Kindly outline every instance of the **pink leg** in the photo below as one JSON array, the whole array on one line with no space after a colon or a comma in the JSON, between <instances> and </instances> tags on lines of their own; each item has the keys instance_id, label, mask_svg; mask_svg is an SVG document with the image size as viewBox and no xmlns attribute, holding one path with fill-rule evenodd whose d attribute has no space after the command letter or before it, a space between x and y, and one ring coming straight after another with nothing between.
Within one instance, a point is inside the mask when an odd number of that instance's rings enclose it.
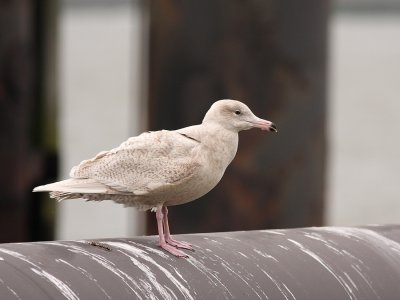
<instances>
[{"instance_id":1,"label":"pink leg","mask_svg":"<svg viewBox=\"0 0 400 300\"><path fill-rule=\"evenodd\" d=\"M178 257L188 257L185 253L166 243L165 236L164 237L163 222L164 216L162 211L162 207L158 207L156 211L156 216L158 229L159 237L159 246L168 252Z\"/></svg>"},{"instance_id":2,"label":"pink leg","mask_svg":"<svg viewBox=\"0 0 400 300\"><path fill-rule=\"evenodd\" d=\"M180 241L174 240L171 235L170 232L168 220L168 210L166 206L162 206L162 212L164 217L163 221L164 229L164 234L166 243L167 243L178 248L180 248L194 251L193 246L188 243Z\"/></svg>"}]
</instances>

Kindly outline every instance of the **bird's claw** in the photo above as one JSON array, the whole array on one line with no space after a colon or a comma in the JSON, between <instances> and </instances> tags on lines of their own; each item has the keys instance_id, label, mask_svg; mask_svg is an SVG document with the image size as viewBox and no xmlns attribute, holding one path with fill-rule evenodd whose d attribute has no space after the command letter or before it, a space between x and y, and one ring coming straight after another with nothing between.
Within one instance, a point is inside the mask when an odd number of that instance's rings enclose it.
<instances>
[{"instance_id":1,"label":"bird's claw","mask_svg":"<svg viewBox=\"0 0 400 300\"><path fill-rule=\"evenodd\" d=\"M183 252L179 250L175 247L166 243L161 243L163 244L159 244L159 246L171 254L177 257L181 257L188 258L189 256Z\"/></svg>"},{"instance_id":2,"label":"bird's claw","mask_svg":"<svg viewBox=\"0 0 400 300\"><path fill-rule=\"evenodd\" d=\"M192 245L186 242L180 241L175 240L169 237L170 238L166 238L166 243L177 248L185 249L187 250L194 251Z\"/></svg>"}]
</instances>

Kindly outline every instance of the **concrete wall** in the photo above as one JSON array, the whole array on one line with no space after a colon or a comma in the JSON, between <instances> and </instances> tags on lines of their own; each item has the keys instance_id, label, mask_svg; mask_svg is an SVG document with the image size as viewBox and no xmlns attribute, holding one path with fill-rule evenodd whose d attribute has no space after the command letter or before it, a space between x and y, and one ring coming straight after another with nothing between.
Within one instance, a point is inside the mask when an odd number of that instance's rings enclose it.
<instances>
[{"instance_id":1,"label":"concrete wall","mask_svg":"<svg viewBox=\"0 0 400 300\"><path fill-rule=\"evenodd\" d=\"M68 178L69 169L84 159L91 158L100 151L114 148L130 136L135 135L140 131L141 110L140 101L145 75L142 71L142 39L143 21L139 6L134 8L130 3L111 8L91 7L81 9L76 7L64 7L61 15L60 34L60 129L61 170L60 179ZM128 209L108 201L97 203L86 203L82 200L73 200L60 203L58 207L58 223L57 238L64 239L91 238L109 236L128 236L142 233L143 216L133 209Z\"/></svg>"},{"instance_id":2,"label":"concrete wall","mask_svg":"<svg viewBox=\"0 0 400 300\"><path fill-rule=\"evenodd\" d=\"M329 115L330 141L330 161L328 171L328 204L326 212L328 224L343 225L374 223L398 223L400 219L400 186L399 181L400 159L400 144L398 136L400 129L400 80L400 14L337 14L332 17L330 44L330 111Z\"/></svg>"}]
</instances>

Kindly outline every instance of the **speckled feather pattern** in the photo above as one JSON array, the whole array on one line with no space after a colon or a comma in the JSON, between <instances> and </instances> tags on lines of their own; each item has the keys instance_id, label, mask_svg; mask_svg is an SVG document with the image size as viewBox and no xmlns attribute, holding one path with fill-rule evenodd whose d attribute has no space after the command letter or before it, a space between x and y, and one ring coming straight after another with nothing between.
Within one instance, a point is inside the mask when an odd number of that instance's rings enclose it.
<instances>
[{"instance_id":1,"label":"speckled feather pattern","mask_svg":"<svg viewBox=\"0 0 400 300\"><path fill-rule=\"evenodd\" d=\"M199 164L194 160L193 154L196 143L179 134L180 133L163 130L160 131L144 133L139 136L131 138L119 146L119 147L108 152L102 152L93 159L84 161L71 170L70 176L77 179L84 178L91 178L119 191L137 194L145 194L152 190L165 185L172 184L183 181L193 175L195 171L199 168Z\"/></svg>"},{"instance_id":2,"label":"speckled feather pattern","mask_svg":"<svg viewBox=\"0 0 400 300\"><path fill-rule=\"evenodd\" d=\"M50 196L60 201L68 199L82 198L91 201L111 200L115 202L145 210L164 205L168 206L182 204L197 199L211 190L219 182L228 166L236 154L238 143L238 132L255 127L251 122L266 121L255 117L247 106L240 102L232 100L222 100L216 102L207 113L202 124L188 127L173 131L164 130L144 133L138 136L130 138L118 147L108 151L102 151L93 158L82 162L71 170L69 179L35 188L34 191L50 191ZM239 109L243 112L243 120L233 113Z\"/></svg>"},{"instance_id":3,"label":"speckled feather pattern","mask_svg":"<svg viewBox=\"0 0 400 300\"><path fill-rule=\"evenodd\" d=\"M212 148L207 138L201 137L201 131L211 129L206 127L193 126L177 131L169 131L165 130L145 133L129 139L118 147L107 152L101 152L92 159L84 161L72 169L70 175L73 180L85 180L89 178L109 188L106 193L71 193L52 191L51 196L59 200L81 198L91 201L112 200L117 203L135 207L142 210L146 210L163 204L170 205L180 204L194 200L208 192L218 183L231 160L236 152L237 146L237 139L232 139L234 149L225 162L215 158L215 151L224 153L224 149L217 150L215 144ZM219 135L223 135L224 131L218 130ZM189 138L185 135L195 136L198 138ZM204 135L211 137L215 135Z\"/></svg>"}]
</instances>

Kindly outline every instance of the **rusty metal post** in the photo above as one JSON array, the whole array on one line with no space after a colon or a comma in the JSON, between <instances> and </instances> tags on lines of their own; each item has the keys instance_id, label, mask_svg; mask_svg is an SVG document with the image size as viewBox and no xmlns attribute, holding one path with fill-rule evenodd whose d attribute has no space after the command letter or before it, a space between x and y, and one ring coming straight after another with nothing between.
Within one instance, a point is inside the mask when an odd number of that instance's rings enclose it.
<instances>
[{"instance_id":1,"label":"rusty metal post","mask_svg":"<svg viewBox=\"0 0 400 300\"><path fill-rule=\"evenodd\" d=\"M274 121L278 125L279 135L262 135L258 132L241 132L238 153L219 185L202 199L189 204L170 209L171 227L174 232L199 232L321 225L323 221L324 193L326 89L326 47L329 1L281 1L276 0L260 1L219 0L191 1L160 0L151 2L150 90L150 129L173 129L199 123L212 102L219 99L230 98L245 101L256 114ZM154 233L154 215L149 218L149 231Z\"/></svg>"},{"instance_id":2,"label":"rusty metal post","mask_svg":"<svg viewBox=\"0 0 400 300\"><path fill-rule=\"evenodd\" d=\"M344 228L337 227L311 228L183 235L178 238L195 244L195 252L190 252L187 259L174 257L162 251L155 245L156 237L144 237L129 239L107 239L92 241L66 241L8 244L0 244L0 291L1 299L147 299L346 299L397 299L400 293L400 225Z\"/></svg>"}]
</instances>

